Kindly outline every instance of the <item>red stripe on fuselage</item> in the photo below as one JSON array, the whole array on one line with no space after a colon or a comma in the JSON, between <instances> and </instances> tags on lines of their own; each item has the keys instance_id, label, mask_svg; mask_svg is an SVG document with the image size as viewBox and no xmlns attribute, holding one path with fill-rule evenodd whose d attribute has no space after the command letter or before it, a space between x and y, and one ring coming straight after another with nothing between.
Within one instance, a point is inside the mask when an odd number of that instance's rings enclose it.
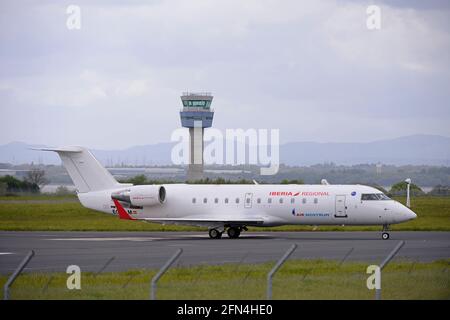
<instances>
[{"instance_id":1,"label":"red stripe on fuselage","mask_svg":"<svg viewBox=\"0 0 450 320\"><path fill-rule=\"evenodd\" d=\"M120 219L131 220L135 220L135 219L131 217L128 213L123 207L118 200L114 199L113 200L113 201L115 205Z\"/></svg>"}]
</instances>

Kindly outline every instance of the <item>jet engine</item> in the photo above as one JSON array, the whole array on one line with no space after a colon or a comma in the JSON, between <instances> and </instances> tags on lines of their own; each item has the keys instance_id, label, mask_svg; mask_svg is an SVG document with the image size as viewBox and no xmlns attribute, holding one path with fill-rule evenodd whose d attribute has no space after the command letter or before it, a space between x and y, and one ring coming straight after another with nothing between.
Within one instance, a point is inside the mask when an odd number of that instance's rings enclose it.
<instances>
[{"instance_id":1,"label":"jet engine","mask_svg":"<svg viewBox=\"0 0 450 320\"><path fill-rule=\"evenodd\" d=\"M132 206L140 207L147 206L152 206L164 203L166 198L166 191L163 186L151 185L144 185L142 186L134 186L130 187L125 190L117 192L112 193L111 198L115 200L121 201L129 204Z\"/></svg>"}]
</instances>

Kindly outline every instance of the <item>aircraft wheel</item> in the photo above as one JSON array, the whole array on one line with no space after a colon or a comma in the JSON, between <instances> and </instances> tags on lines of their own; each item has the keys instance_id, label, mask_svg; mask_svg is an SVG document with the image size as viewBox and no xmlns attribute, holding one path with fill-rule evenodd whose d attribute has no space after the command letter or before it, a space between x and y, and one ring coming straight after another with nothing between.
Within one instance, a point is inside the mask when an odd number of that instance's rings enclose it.
<instances>
[{"instance_id":1,"label":"aircraft wheel","mask_svg":"<svg viewBox=\"0 0 450 320\"><path fill-rule=\"evenodd\" d=\"M241 232L239 228L234 227L230 227L229 229L228 227L227 233L230 239L231 238L238 238L240 236L240 232Z\"/></svg>"},{"instance_id":2,"label":"aircraft wheel","mask_svg":"<svg viewBox=\"0 0 450 320\"><path fill-rule=\"evenodd\" d=\"M384 240L388 240L389 238L389 233L385 232L383 232L382 235L382 239Z\"/></svg>"},{"instance_id":3,"label":"aircraft wheel","mask_svg":"<svg viewBox=\"0 0 450 320\"><path fill-rule=\"evenodd\" d=\"M211 229L210 228L209 233L210 238L215 239L220 239L222 235L223 234L216 229Z\"/></svg>"}]
</instances>

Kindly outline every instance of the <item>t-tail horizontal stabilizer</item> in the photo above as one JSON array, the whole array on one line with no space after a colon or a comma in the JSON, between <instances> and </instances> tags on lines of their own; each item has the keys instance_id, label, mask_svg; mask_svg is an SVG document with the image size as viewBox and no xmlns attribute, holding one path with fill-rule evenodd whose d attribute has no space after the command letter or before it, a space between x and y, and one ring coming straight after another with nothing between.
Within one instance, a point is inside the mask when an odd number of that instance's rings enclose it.
<instances>
[{"instance_id":1,"label":"t-tail horizontal stabilizer","mask_svg":"<svg viewBox=\"0 0 450 320\"><path fill-rule=\"evenodd\" d=\"M78 192L82 193L96 191L106 190L118 188L130 185L120 184L114 178L86 148L75 146L69 146L71 147L49 148L36 148L33 150L48 151L52 151L57 152L60 157Z\"/></svg>"}]
</instances>

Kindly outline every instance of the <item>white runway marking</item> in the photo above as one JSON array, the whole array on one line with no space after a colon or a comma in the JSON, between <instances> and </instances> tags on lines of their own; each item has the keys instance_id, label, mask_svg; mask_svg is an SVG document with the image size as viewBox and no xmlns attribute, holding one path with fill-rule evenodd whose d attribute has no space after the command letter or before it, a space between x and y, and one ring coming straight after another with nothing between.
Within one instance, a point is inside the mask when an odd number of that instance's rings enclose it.
<instances>
[{"instance_id":1,"label":"white runway marking","mask_svg":"<svg viewBox=\"0 0 450 320\"><path fill-rule=\"evenodd\" d=\"M166 240L170 240L175 238L180 239L184 239L188 240L194 238L200 238L209 239L209 236L206 234L197 235L185 234L180 234L178 235L174 235L174 237L115 237L100 237L66 238L49 238L44 240L59 241L129 241L138 242L149 241ZM271 235L265 234L258 234L250 233L243 236L249 236L253 238L265 238Z\"/></svg>"},{"instance_id":2,"label":"white runway marking","mask_svg":"<svg viewBox=\"0 0 450 320\"><path fill-rule=\"evenodd\" d=\"M151 241L164 239L165 238L144 237L112 237L108 238L104 237L106 238L55 238L47 239L45 240L60 241Z\"/></svg>"},{"instance_id":3,"label":"white runway marking","mask_svg":"<svg viewBox=\"0 0 450 320\"><path fill-rule=\"evenodd\" d=\"M14 254L12 252L0 252L0 255L7 255Z\"/></svg>"}]
</instances>

